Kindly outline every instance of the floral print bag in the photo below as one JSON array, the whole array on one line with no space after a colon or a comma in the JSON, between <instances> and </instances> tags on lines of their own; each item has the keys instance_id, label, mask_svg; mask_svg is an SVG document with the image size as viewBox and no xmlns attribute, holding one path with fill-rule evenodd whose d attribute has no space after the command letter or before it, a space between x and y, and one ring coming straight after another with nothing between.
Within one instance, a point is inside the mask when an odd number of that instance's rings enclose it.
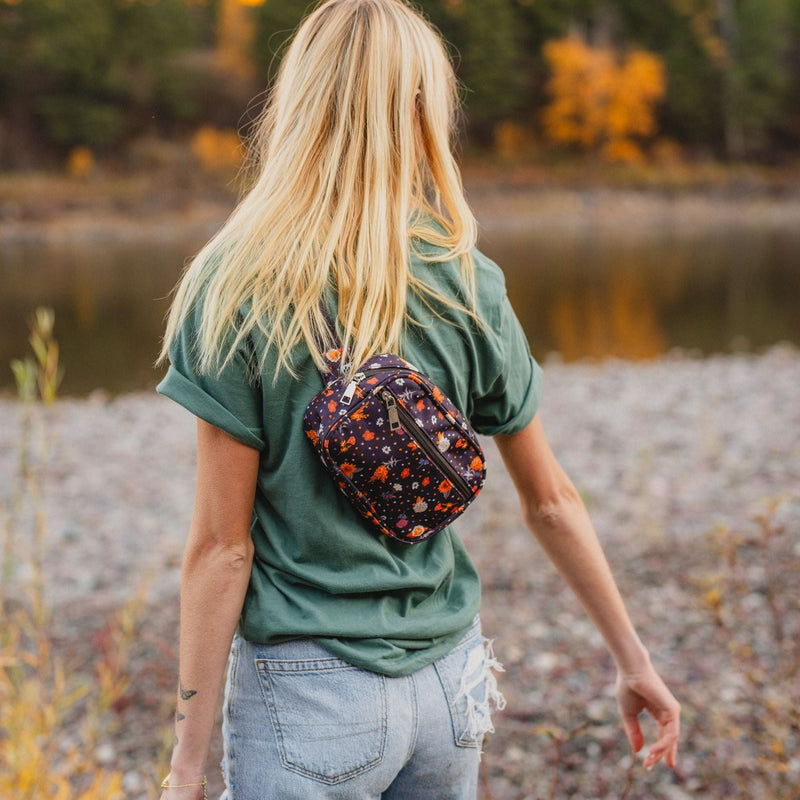
<instances>
[{"instance_id":1,"label":"floral print bag","mask_svg":"<svg viewBox=\"0 0 800 800\"><path fill-rule=\"evenodd\" d=\"M482 489L486 476L484 454L474 431L457 407L423 373L402 358L392 354L377 355L363 365L349 382L339 374L340 349L323 354L331 371L322 378L328 383L310 402L303 416L304 431L328 472L355 510L382 533L408 545L430 538L461 515Z\"/></svg>"}]
</instances>

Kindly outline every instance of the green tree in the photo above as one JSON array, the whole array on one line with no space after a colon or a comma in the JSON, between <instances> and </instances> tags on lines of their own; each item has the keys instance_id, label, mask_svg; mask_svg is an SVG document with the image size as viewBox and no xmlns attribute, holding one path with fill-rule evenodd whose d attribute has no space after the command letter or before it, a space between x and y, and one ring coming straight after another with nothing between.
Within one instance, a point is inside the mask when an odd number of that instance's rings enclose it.
<instances>
[{"instance_id":1,"label":"green tree","mask_svg":"<svg viewBox=\"0 0 800 800\"><path fill-rule=\"evenodd\" d=\"M770 142L770 134L778 127L786 112L787 98L786 91L790 84L788 49L790 42L790 10L787 0L739 0L736 7L736 27L728 44L729 95L726 113L728 124L736 130L736 138L727 141L729 156L738 157L765 153Z\"/></svg>"},{"instance_id":2,"label":"green tree","mask_svg":"<svg viewBox=\"0 0 800 800\"><path fill-rule=\"evenodd\" d=\"M501 120L516 116L526 107L526 81L520 21L517 8L512 0L453 0L448 3L427 3L423 4L433 21L438 23L457 51L456 63L459 77L465 88L464 102L469 130L476 142L482 145L492 145L495 125Z\"/></svg>"},{"instance_id":3,"label":"green tree","mask_svg":"<svg viewBox=\"0 0 800 800\"><path fill-rule=\"evenodd\" d=\"M85 145L100 149L111 147L159 117L180 117L191 110L187 107L187 81L173 61L174 55L198 41L197 13L182 0L21 0L18 4L1 8L0 30L10 44L11 58L0 58L0 80L5 90L0 112L7 118L29 117L29 128L41 130L47 143L63 146Z\"/></svg>"}]
</instances>

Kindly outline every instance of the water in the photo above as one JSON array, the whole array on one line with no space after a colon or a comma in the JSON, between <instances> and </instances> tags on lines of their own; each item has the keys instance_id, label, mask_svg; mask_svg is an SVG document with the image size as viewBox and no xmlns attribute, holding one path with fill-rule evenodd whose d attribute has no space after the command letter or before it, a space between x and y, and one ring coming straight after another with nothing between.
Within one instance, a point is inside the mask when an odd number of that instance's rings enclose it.
<instances>
[{"instance_id":1,"label":"water","mask_svg":"<svg viewBox=\"0 0 800 800\"><path fill-rule=\"evenodd\" d=\"M603 357L650 358L677 347L704 354L761 349L786 340L800 346L800 230L793 228L719 228L691 235L674 229L631 236L612 231L542 231L510 233L488 230L481 247L505 269L510 298L526 330L534 353L540 360L557 351L566 360ZM66 371L61 394L84 394L100 387L112 393L153 388L162 372L153 368L170 293L185 261L203 242L177 239L167 244L100 244L52 248L40 245L5 246L0 256L0 389L11 391L13 380L7 363L27 352L27 319L36 305L50 305L56 310L56 333Z\"/></svg>"}]
</instances>

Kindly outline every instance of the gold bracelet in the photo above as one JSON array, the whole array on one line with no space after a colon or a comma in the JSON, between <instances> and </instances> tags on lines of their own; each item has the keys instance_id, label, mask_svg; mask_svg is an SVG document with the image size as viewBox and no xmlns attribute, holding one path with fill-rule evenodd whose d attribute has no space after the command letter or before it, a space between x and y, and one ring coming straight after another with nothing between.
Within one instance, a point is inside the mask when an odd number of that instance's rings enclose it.
<instances>
[{"instance_id":1,"label":"gold bracelet","mask_svg":"<svg viewBox=\"0 0 800 800\"><path fill-rule=\"evenodd\" d=\"M164 789L177 788L187 788L197 786L201 786L203 789L203 800L208 800L207 787L207 777L204 775L201 782L197 782L178 785L170 784L169 781L172 774L168 774L163 780L160 785L160 788Z\"/></svg>"}]
</instances>

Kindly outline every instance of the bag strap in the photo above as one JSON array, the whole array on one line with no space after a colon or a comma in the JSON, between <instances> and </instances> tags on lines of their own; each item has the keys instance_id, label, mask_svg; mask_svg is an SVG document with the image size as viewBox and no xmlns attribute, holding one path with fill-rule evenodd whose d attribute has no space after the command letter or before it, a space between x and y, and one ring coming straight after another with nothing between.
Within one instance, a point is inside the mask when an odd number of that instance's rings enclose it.
<instances>
[{"instance_id":1,"label":"bag strap","mask_svg":"<svg viewBox=\"0 0 800 800\"><path fill-rule=\"evenodd\" d=\"M335 323L324 303L320 299L319 307L335 346L333 349L325 349L321 342L316 342L317 348L328 368L327 372L318 371L322 377L323 383L327 385L330 382L339 378L341 373L341 363L342 345L336 329Z\"/></svg>"}]
</instances>

